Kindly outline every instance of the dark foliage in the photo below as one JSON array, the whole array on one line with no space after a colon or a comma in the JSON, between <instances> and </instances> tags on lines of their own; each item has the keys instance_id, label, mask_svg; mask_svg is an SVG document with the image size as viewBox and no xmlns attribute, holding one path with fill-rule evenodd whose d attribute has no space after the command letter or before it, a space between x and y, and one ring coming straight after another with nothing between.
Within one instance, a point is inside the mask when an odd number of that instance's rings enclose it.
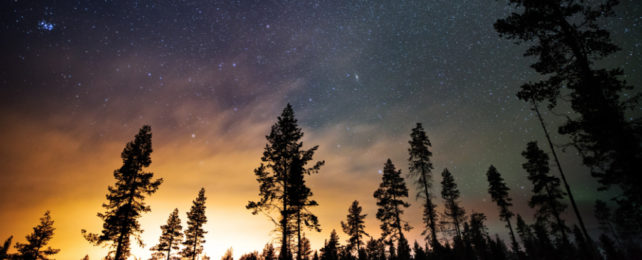
<instances>
[{"instance_id":1,"label":"dark foliage","mask_svg":"<svg viewBox=\"0 0 642 260\"><path fill-rule=\"evenodd\" d=\"M53 226L54 222L51 218L49 210L47 211L41 219L40 217L40 224L33 228L33 232L26 236L27 243L16 243L15 247L19 253L15 256L19 259L37 259L46 260L50 258L47 258L58 253L61 249L54 249L50 247L45 248L49 242L53 237L55 229ZM5 247L10 244L11 238L5 242ZM6 249L4 250L6 256Z\"/></svg>"},{"instance_id":2,"label":"dark foliage","mask_svg":"<svg viewBox=\"0 0 642 260\"><path fill-rule=\"evenodd\" d=\"M441 194L445 204L444 207L444 218L441 219L442 229L448 232L454 230L456 235L455 237L459 239L461 238L461 232L460 228L461 224L465 221L465 210L459 205L459 201L460 193L452 175L448 170L449 169L444 169L442 173L442 183L441 181L442 189Z\"/></svg>"},{"instance_id":3,"label":"dark foliage","mask_svg":"<svg viewBox=\"0 0 642 260\"><path fill-rule=\"evenodd\" d=\"M114 171L113 175L116 180L116 185L108 187L108 193L106 197L109 202L103 205L107 212L97 214L104 222L101 234L88 233L82 229L83 236L90 242L96 245L102 245L109 242L112 248L116 247L114 259L119 260L128 258L130 251L130 236L134 236L139 245L143 245L140 235L142 231L138 220L142 213L151 211L150 207L144 203L145 197L150 195L157 191L162 179L153 180L153 173L142 171L151 164L152 142L151 126L143 126L139 131L134 140L128 143L121 154L123 163L122 167Z\"/></svg>"},{"instance_id":4,"label":"dark foliage","mask_svg":"<svg viewBox=\"0 0 642 260\"><path fill-rule=\"evenodd\" d=\"M182 241L183 235L182 230L181 221L178 214L178 209L174 209L174 210L170 215L167 221L167 224L161 226L162 233L159 239L159 243L155 246L151 248L152 251L156 251L165 255L167 260L171 259L172 250L178 250L180 245Z\"/></svg>"},{"instance_id":5,"label":"dark foliage","mask_svg":"<svg viewBox=\"0 0 642 260\"><path fill-rule=\"evenodd\" d=\"M508 192L510 190L505 183L504 180L494 166L491 165L487 172L487 177L489 184L489 193L493 201L495 201L500 209L500 219L506 221L508 227L510 232L511 240L512 244L512 248L515 253L519 252L519 245L516 240L510 220L514 214L509 209L512 205Z\"/></svg>"},{"instance_id":6,"label":"dark foliage","mask_svg":"<svg viewBox=\"0 0 642 260\"><path fill-rule=\"evenodd\" d=\"M496 22L494 26L501 36L521 42L534 42L524 55L537 57L537 61L530 66L538 72L549 77L540 82L524 84L518 95L521 99L548 100L554 106L562 88L569 89L571 107L580 116L576 118L567 117L566 123L558 129L560 133L569 135L573 146L577 148L583 159L583 163L591 168L591 172L605 188L616 184L623 192L617 199L638 226L642 220L642 193L638 190L642 185L642 179L639 174L642 170L642 149L640 135L641 129L624 117L627 110L638 107L640 94L636 94L629 98L622 93L633 89L620 78L623 72L620 68L610 69L597 69L595 63L619 50L611 41L609 32L601 28L599 20L614 15L613 9L620 1L610 0L595 2L567 0L563 1L511 0L510 4L517 7L518 12Z\"/></svg>"},{"instance_id":7,"label":"dark foliage","mask_svg":"<svg viewBox=\"0 0 642 260\"><path fill-rule=\"evenodd\" d=\"M338 236L335 230L332 230L330 237L330 239L326 242L324 246L321 250L321 259L324 260L335 260L339 259L339 246L340 248L339 240Z\"/></svg>"},{"instance_id":8,"label":"dark foliage","mask_svg":"<svg viewBox=\"0 0 642 260\"><path fill-rule=\"evenodd\" d=\"M418 192L417 197L424 197L425 201L424 203L423 218L425 229L422 233L424 235L431 234L427 237L433 247L438 247L439 244L436 233L436 224L437 219L436 206L432 201L432 195L431 191L432 181L432 172L433 166L430 160L432 154L429 150L431 143L423 128L421 123L417 123L416 127L412 129L409 151L409 165L411 178L413 177L417 187Z\"/></svg>"},{"instance_id":9,"label":"dark foliage","mask_svg":"<svg viewBox=\"0 0 642 260\"><path fill-rule=\"evenodd\" d=\"M362 238L364 236L370 236L364 231L365 227L364 220L367 214L361 214L362 208L356 200L355 200L349 209L349 214L347 215L347 219L345 223L342 220L341 225L344 232L349 235L348 245L346 247L346 251L350 252L355 251L358 253L361 248L361 245L365 244Z\"/></svg>"},{"instance_id":10,"label":"dark foliage","mask_svg":"<svg viewBox=\"0 0 642 260\"><path fill-rule=\"evenodd\" d=\"M270 133L266 138L268 142L265 147L260 166L254 171L260 185L259 190L260 201L250 201L246 207L251 210L253 214L263 213L269 216L274 210L278 211L280 219L276 221L270 217L280 230L282 234L280 259L291 259L289 240L292 233L292 220L296 217L297 228L301 226L299 221L308 219L311 226L318 229L318 223L312 214L304 215L300 214L306 206L313 206L317 203L307 199L311 194L307 188L303 187L302 175L316 173L324 163L323 161L317 162L313 167L304 168L311 159L318 147L316 146L308 150L302 150L302 141L303 133L297 124L292 107L288 104L271 129Z\"/></svg>"},{"instance_id":11,"label":"dark foliage","mask_svg":"<svg viewBox=\"0 0 642 260\"><path fill-rule=\"evenodd\" d=\"M381 222L382 238L391 242L394 241L398 241L403 235L403 230L409 230L410 226L400 218L403 213L403 208L407 208L410 204L403 200L408 197L408 190L405 184L404 180L401 176L401 170L396 170L394 165L389 158L384 165L382 180L378 188L373 195L377 201L377 206L379 206L376 216Z\"/></svg>"},{"instance_id":12,"label":"dark foliage","mask_svg":"<svg viewBox=\"0 0 642 260\"><path fill-rule=\"evenodd\" d=\"M205 214L206 207L205 204L206 200L205 193L205 189L201 188L197 197L193 202L190 210L187 214L187 230L184 231L185 239L183 242L184 247L181 253L182 256L188 258L196 259L199 254L203 252L203 245L205 242L204 235L208 232L203 229L203 225L207 222L207 218Z\"/></svg>"}]
</instances>

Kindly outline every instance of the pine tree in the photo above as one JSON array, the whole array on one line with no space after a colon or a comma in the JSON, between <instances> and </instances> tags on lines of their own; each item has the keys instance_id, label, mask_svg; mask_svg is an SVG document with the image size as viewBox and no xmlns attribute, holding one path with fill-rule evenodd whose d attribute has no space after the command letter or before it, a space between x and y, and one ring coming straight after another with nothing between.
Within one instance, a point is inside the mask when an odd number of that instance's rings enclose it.
<instances>
[{"instance_id":1,"label":"pine tree","mask_svg":"<svg viewBox=\"0 0 642 260\"><path fill-rule=\"evenodd\" d=\"M528 161L521 166L528 172L528 178L533 184L533 195L528 203L531 208L537 208L536 217L547 222L551 219L554 221L551 227L552 231L557 232L564 243L568 243L568 238L566 233L568 229L560 216L566 207L561 201L565 194L560 188L560 181L557 177L549 175L549 160L548 155L539 148L536 142L528 142L526 150L522 152L522 156Z\"/></svg>"},{"instance_id":2,"label":"pine tree","mask_svg":"<svg viewBox=\"0 0 642 260\"><path fill-rule=\"evenodd\" d=\"M411 250L408 242L406 238L405 238L402 233L398 242L397 249L397 258L401 260L410 260L411 254Z\"/></svg>"},{"instance_id":3,"label":"pine tree","mask_svg":"<svg viewBox=\"0 0 642 260\"><path fill-rule=\"evenodd\" d=\"M343 229L344 233L350 236L346 250L351 252L356 250L357 254L361 248L361 244L365 244L363 240L362 241L362 236L369 236L365 231L364 219L368 215L366 214L361 215L362 209L357 200L355 200L349 209L346 222L341 221L341 225Z\"/></svg>"},{"instance_id":4,"label":"pine tree","mask_svg":"<svg viewBox=\"0 0 642 260\"><path fill-rule=\"evenodd\" d=\"M414 258L416 260L423 260L427 258L427 254L425 250L419 245L417 241L415 241L413 246Z\"/></svg>"},{"instance_id":5,"label":"pine tree","mask_svg":"<svg viewBox=\"0 0 642 260\"><path fill-rule=\"evenodd\" d=\"M401 170L396 170L394 165L389 158L384 166L382 180L378 188L373 195L377 200L377 206L379 206L376 216L382 223L380 227L382 231L382 238L387 239L391 242L400 239L403 234L403 230L409 230L410 226L400 218L403 213L403 207L407 208L411 205L404 201L403 199L408 197L408 190L405 184L404 180L401 176Z\"/></svg>"},{"instance_id":6,"label":"pine tree","mask_svg":"<svg viewBox=\"0 0 642 260\"><path fill-rule=\"evenodd\" d=\"M45 260L50 258L47 257L57 254L61 249L53 249L50 247L45 248L54 235L55 228L53 226L54 222L51 218L49 211L46 211L44 215L40 220L40 224L33 228L33 232L26 236L27 244L20 243L16 243L15 247L18 251L18 259L40 259ZM9 239L9 245L11 240Z\"/></svg>"},{"instance_id":7,"label":"pine tree","mask_svg":"<svg viewBox=\"0 0 642 260\"><path fill-rule=\"evenodd\" d=\"M301 194L291 194L290 188L296 193L303 191L300 185L293 186L291 182L295 177L305 173L309 174L317 172L324 163L323 161L318 162L309 168L304 168L312 158L318 146L312 148L308 150L301 150L303 133L297 124L292 107L288 104L271 129L270 133L266 138L268 142L265 147L260 166L254 171L260 185L259 202L250 201L245 208L252 210L253 214L263 213L267 215L275 222L270 213L276 208L279 213L279 228L282 234L281 241L281 252L278 259L290 259L291 255L289 243L292 227L292 220L301 207L301 201L306 201Z\"/></svg>"},{"instance_id":8,"label":"pine tree","mask_svg":"<svg viewBox=\"0 0 642 260\"><path fill-rule=\"evenodd\" d=\"M515 254L519 252L519 245L516 240L510 220L514 213L509 210L509 207L512 206L511 199L508 193L509 190L500 174L492 164L487 171L487 177L489 184L489 193L491 196L492 200L496 202L500 209L500 218L506 222L510 232L512 243L512 248Z\"/></svg>"},{"instance_id":9,"label":"pine tree","mask_svg":"<svg viewBox=\"0 0 642 260\"><path fill-rule=\"evenodd\" d=\"M452 175L448 170L449 169L444 169L442 173L442 178L443 178L441 183L442 187L441 195L445 202L444 209L444 214L445 218L442 218L442 224L449 224L453 226L456 233L456 238L461 238L461 234L460 225L464 222L465 216L465 210L459 205L459 201L460 193Z\"/></svg>"},{"instance_id":10,"label":"pine tree","mask_svg":"<svg viewBox=\"0 0 642 260\"><path fill-rule=\"evenodd\" d=\"M630 212L637 221L639 226L642 221L642 193L638 191L642 181L638 174L642 171L642 146L638 128L629 120L625 119L625 113L631 109L637 109L639 103L640 93L630 96L624 92L634 88L621 79L623 72L620 68L610 69L597 69L596 62L618 51L619 47L612 43L609 32L601 28L599 20L614 15L613 8L618 4L619 0L608 0L599 2L566 0L562 1L511 0L509 4L517 7L518 12L514 12L507 18L498 20L495 24L495 28L502 36L520 43L525 42L536 42L524 52L528 56L535 56L539 59L530 66L541 74L550 76L540 82L524 84L518 96L528 98L530 92L538 91L549 93L539 98L550 100L552 108L562 89L570 90L570 106L579 115L578 119L567 117L567 122L558 129L561 134L568 134L574 147L578 149L583 159L583 163L591 168L591 173L606 187L617 184L623 193L617 198L620 205L625 206L633 205ZM590 239L586 229L582 226L585 237Z\"/></svg>"},{"instance_id":11,"label":"pine tree","mask_svg":"<svg viewBox=\"0 0 642 260\"><path fill-rule=\"evenodd\" d=\"M288 200L292 204L291 208L293 219L291 222L292 227L290 229L296 231L297 243L296 247L297 251L296 259L301 260L303 253L301 250L303 247L302 228L307 228L315 231L320 232L320 225L317 216L310 211L310 207L318 206L318 203L310 198L313 194L310 189L306 186L304 176L307 175L318 172L319 167L314 167L310 169L305 169L302 163L311 160L313 154L312 152L303 153L303 158L295 157L292 162L288 183L289 187Z\"/></svg>"},{"instance_id":12,"label":"pine tree","mask_svg":"<svg viewBox=\"0 0 642 260\"><path fill-rule=\"evenodd\" d=\"M276 259L275 255L275 251L273 246L271 243L267 243L269 244L266 244L262 252L261 257L262 260L272 260Z\"/></svg>"},{"instance_id":13,"label":"pine tree","mask_svg":"<svg viewBox=\"0 0 642 260\"><path fill-rule=\"evenodd\" d=\"M491 259L489 249L489 245L487 241L488 233L487 227L485 226L484 221L486 220L486 216L482 213L473 212L470 215L469 221L464 228L464 232L463 237L467 244L469 244L475 253L475 255L481 259Z\"/></svg>"},{"instance_id":14,"label":"pine tree","mask_svg":"<svg viewBox=\"0 0 642 260\"><path fill-rule=\"evenodd\" d=\"M536 240L534 235L530 226L527 225L518 213L517 218L516 230L522 242L526 255L532 259L534 259L537 254Z\"/></svg>"},{"instance_id":15,"label":"pine tree","mask_svg":"<svg viewBox=\"0 0 642 260\"><path fill-rule=\"evenodd\" d=\"M426 226L422 234L425 235L429 232L430 234L429 241L434 248L439 246L436 234L436 227L437 215L430 191L432 184L432 178L431 174L433 167L432 162L429 160L432 154L429 150L431 144L423 128L421 123L417 123L415 128L412 129L409 152L410 173L417 185L418 194L416 195L419 197L423 196L425 199L423 215L423 220Z\"/></svg>"},{"instance_id":16,"label":"pine tree","mask_svg":"<svg viewBox=\"0 0 642 260\"><path fill-rule=\"evenodd\" d=\"M172 249L178 250L183 237L181 222L178 213L178 209L174 209L174 210L170 215L167 221L167 224L161 226L162 233L159 239L159 243L150 250L156 251L167 255L167 260L171 260L171 253Z\"/></svg>"},{"instance_id":17,"label":"pine tree","mask_svg":"<svg viewBox=\"0 0 642 260\"><path fill-rule=\"evenodd\" d=\"M332 230L329 241L326 242L324 247L321 250L321 259L324 260L337 260L339 256L339 251L338 253L339 247L339 239L337 234L335 230Z\"/></svg>"},{"instance_id":18,"label":"pine tree","mask_svg":"<svg viewBox=\"0 0 642 260\"><path fill-rule=\"evenodd\" d=\"M138 220L143 213L151 211L150 207L144 203L144 198L156 192L163 179L152 180L154 173L142 171L151 165L152 141L151 126L144 125L139 131L134 140L128 143L121 154L123 165L113 173L116 180L115 186L109 186L106 197L109 202L103 205L107 212L97 214L104 222L101 234L87 233L85 229L81 231L87 240L95 245L101 245L108 242L116 249L114 259L118 260L125 259L130 255L130 236L134 236L139 245L143 245L140 235L142 231Z\"/></svg>"},{"instance_id":19,"label":"pine tree","mask_svg":"<svg viewBox=\"0 0 642 260\"><path fill-rule=\"evenodd\" d=\"M366 246L366 250L368 257L368 259L373 260L385 260L385 249L384 245L381 240L370 237L370 239L367 243Z\"/></svg>"},{"instance_id":20,"label":"pine tree","mask_svg":"<svg viewBox=\"0 0 642 260\"><path fill-rule=\"evenodd\" d=\"M187 222L187 230L184 231L185 239L183 245L185 246L181 252L182 257L196 259L199 254L203 251L203 245L205 242L204 235L208 232L203 229L203 225L208 221L205 212L206 208L205 204L206 200L205 193L205 189L201 188L199 192L198 197L194 200L190 210L187 214L188 219Z\"/></svg>"},{"instance_id":21,"label":"pine tree","mask_svg":"<svg viewBox=\"0 0 642 260\"><path fill-rule=\"evenodd\" d=\"M302 236L301 249L297 252L301 252L301 259L305 260L309 260L312 253L312 251L310 241L305 235Z\"/></svg>"}]
</instances>

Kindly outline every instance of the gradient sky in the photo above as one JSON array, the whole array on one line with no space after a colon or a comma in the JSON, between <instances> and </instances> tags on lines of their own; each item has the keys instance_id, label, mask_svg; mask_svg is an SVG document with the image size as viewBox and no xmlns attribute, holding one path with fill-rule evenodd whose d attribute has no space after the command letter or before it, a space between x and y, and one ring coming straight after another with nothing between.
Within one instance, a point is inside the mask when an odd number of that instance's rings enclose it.
<instances>
[{"instance_id":1,"label":"gradient sky","mask_svg":"<svg viewBox=\"0 0 642 260\"><path fill-rule=\"evenodd\" d=\"M0 144L0 241L11 235L20 243L46 210L50 210L57 229L51 246L62 249L57 259L79 259L88 253L93 259L105 255L106 249L92 246L79 235L82 228L98 233L102 224L96 213L100 211L108 185L115 183L111 172L121 165L119 154L144 123L152 126L153 137L152 172L166 180L147 201L153 210L141 218L146 248L133 247L135 256L149 258L148 248L156 244L161 226L175 207L179 209L182 220L201 186L206 189L208 219L206 253L217 259L231 246L237 255L259 249L276 237L266 216L254 216L244 207L248 200L258 199L258 187L252 171L258 165L267 132L287 102L292 104L304 132L304 147L321 146L314 159L327 161L320 173L307 179L319 206L313 210L320 218L322 233L306 232L317 249L335 228L344 243L347 236L338 230L351 202L359 199L367 215L367 232L376 237L380 236L373 193L380 181L379 171L388 157L406 174L409 135L416 122L422 122L433 145L434 193L440 192L441 170L449 168L460 188L465 210L487 213L490 232L506 236L507 231L498 220L498 210L487 193L486 169L493 163L508 182L517 212L531 220L533 212L526 205L532 187L521 167L526 142L536 139L544 147L543 133L528 106L514 97L521 83L539 78L528 66L534 60L521 56L525 47L499 38L491 24L510 13L504 1L362 1L12 1L0 4ZM641 66L642 6L634 0L622 0L616 16L603 23L622 50L598 66L622 66L630 85L642 85ZM596 191L597 185L571 148L560 156L589 230L598 231L591 213L593 200L610 196ZM421 207L411 182L410 207L403 216L414 227L408 236L410 241L422 241ZM553 130L563 119L548 112L544 115ZM569 113L564 102L554 112ZM554 141L561 145L568 140L555 134ZM568 209L565 220L576 223ZM442 198L436 196L441 213Z\"/></svg>"}]
</instances>

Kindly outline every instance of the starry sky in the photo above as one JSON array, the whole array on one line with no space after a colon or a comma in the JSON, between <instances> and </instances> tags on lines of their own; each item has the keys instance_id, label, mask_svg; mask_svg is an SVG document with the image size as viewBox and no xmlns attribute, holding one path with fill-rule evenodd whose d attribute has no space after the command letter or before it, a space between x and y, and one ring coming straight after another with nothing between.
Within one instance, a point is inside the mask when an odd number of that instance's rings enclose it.
<instances>
[{"instance_id":1,"label":"starry sky","mask_svg":"<svg viewBox=\"0 0 642 260\"><path fill-rule=\"evenodd\" d=\"M368 233L380 236L373 193L381 179L380 170L388 157L406 174L409 135L416 122L422 122L432 143L434 193L439 194L442 169L448 168L459 185L465 210L487 213L490 233L506 237L507 231L498 219L498 210L487 193L486 170L493 163L510 186L515 211L532 220L533 211L526 206L531 187L521 166L524 161L520 154L529 140L537 140L544 147L543 133L529 107L514 96L520 84L540 78L528 66L534 59L521 55L526 48L500 38L491 24L513 11L504 1L437 0L431 1L166 1L10 1L0 4L0 144L0 240L12 235L20 243L46 210L51 210L57 230L51 246L62 249L57 259L105 256L106 249L92 246L80 236L80 229L98 232L102 224L95 214L101 210L107 185L113 184L112 171L120 166L120 151L144 123L152 126L154 151L151 170L166 182L147 200L153 210L141 219L146 248L133 247L133 254L146 258L171 210L178 207L182 220L201 186L206 188L208 210L206 254L218 258L231 246L236 256L262 247L277 236L267 217L251 215L244 207L248 200L258 199L258 186L251 171L258 166L267 133L285 105L291 102L304 133L304 147L320 146L316 159L327 161L320 173L307 179L320 206L313 210L319 216L323 232L306 232L317 249L335 228L343 241L348 237L339 230L352 200L359 200L364 208ZM624 0L616 10L617 17L602 21L622 50L595 66L624 68L626 81L637 88L642 84L641 68L642 6L634 0ZM591 213L593 200L610 198L609 192L596 192L597 185L572 149L567 149L560 157L589 230L598 231ZM420 201L415 200L415 187L409 182L411 206L403 216L414 227L407 236L423 244ZM543 115L553 130L563 120L559 115L572 114L564 103ZM554 143L562 144L569 140L554 134ZM566 221L575 224L575 217L567 210ZM437 196L438 211L443 201Z\"/></svg>"}]
</instances>

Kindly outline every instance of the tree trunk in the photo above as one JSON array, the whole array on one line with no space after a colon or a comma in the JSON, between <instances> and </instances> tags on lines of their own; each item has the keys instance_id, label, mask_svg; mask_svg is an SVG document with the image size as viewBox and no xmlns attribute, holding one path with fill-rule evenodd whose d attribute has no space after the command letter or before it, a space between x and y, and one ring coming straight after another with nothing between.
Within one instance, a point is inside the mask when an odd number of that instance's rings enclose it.
<instances>
[{"instance_id":1,"label":"tree trunk","mask_svg":"<svg viewBox=\"0 0 642 260\"><path fill-rule=\"evenodd\" d=\"M425 171L422 166L422 177L424 182L423 183L425 190L426 202L426 206L428 210L429 218L429 227L431 231L432 241L432 245L434 249L437 245L438 241L437 240L435 223L433 215L434 215L434 208L432 207L432 203L429 196L428 188L428 180L426 176Z\"/></svg>"}]
</instances>

